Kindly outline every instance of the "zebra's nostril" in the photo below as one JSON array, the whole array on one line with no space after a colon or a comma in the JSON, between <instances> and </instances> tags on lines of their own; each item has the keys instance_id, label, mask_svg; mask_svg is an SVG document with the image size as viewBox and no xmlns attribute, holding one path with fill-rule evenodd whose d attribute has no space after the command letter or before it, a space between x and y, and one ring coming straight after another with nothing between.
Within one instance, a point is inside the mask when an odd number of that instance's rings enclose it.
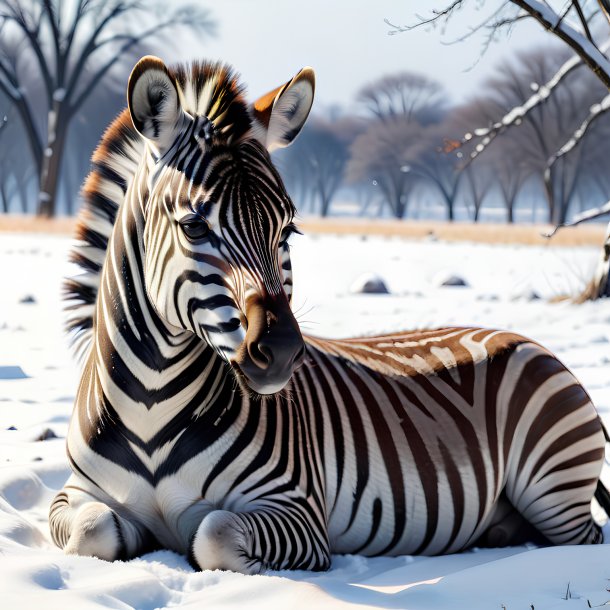
<instances>
[{"instance_id":1,"label":"zebra's nostril","mask_svg":"<svg viewBox=\"0 0 610 610\"><path fill-rule=\"evenodd\" d=\"M255 341L248 344L248 352L254 364L261 369L267 369L273 362L273 354L271 349L261 341L257 342Z\"/></svg>"}]
</instances>

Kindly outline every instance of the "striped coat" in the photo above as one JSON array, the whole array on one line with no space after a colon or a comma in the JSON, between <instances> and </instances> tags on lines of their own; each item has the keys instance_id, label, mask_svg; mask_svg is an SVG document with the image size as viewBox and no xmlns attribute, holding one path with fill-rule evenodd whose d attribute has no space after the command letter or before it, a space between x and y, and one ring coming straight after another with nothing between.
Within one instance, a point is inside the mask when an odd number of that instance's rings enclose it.
<instances>
[{"instance_id":1,"label":"striped coat","mask_svg":"<svg viewBox=\"0 0 610 610\"><path fill-rule=\"evenodd\" d=\"M196 567L230 569L250 573L270 568L327 569L333 552L378 555L449 553L474 545L503 545L531 539L549 543L600 543L600 531L591 518L590 501L594 494L610 509L605 488L598 482L604 455L604 431L589 397L569 371L546 349L513 333L469 328L449 328L358 339L326 340L301 335L288 303L292 282L288 238L293 229L294 208L266 151L291 143L307 118L313 95L313 73L307 70L248 107L230 70L210 63L169 70L157 58L145 58L134 68L128 89L129 108L107 131L94 157L94 170L86 183L74 259L86 273L67 282L70 322L84 365L67 444L73 474L50 508L52 538L68 552L110 559L127 558L159 546L186 553Z\"/></svg>"}]
</instances>

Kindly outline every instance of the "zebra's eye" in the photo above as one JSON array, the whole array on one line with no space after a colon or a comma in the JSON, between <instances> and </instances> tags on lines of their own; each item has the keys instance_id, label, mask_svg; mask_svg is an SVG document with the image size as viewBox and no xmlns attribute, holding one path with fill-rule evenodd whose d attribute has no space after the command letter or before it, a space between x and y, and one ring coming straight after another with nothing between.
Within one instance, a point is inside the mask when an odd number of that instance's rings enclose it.
<instances>
[{"instance_id":1,"label":"zebra's eye","mask_svg":"<svg viewBox=\"0 0 610 610\"><path fill-rule=\"evenodd\" d=\"M291 222L286 226L282 232L279 243L279 247L283 247L283 246L287 245L288 240L292 234L296 233L297 234L302 235L302 232L297 228L295 224Z\"/></svg>"},{"instance_id":2,"label":"zebra's eye","mask_svg":"<svg viewBox=\"0 0 610 610\"><path fill-rule=\"evenodd\" d=\"M199 216L191 216L180 221L180 225L187 238L191 241L197 241L206 238L210 232L210 227L207 221L203 218Z\"/></svg>"}]
</instances>

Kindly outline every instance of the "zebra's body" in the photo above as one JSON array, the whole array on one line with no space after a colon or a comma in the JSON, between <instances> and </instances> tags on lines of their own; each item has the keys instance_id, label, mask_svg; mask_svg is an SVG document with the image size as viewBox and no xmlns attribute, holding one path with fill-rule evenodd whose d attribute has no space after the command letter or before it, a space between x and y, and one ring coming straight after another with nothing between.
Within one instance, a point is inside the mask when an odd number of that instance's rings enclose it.
<instances>
[{"instance_id":1,"label":"zebra's body","mask_svg":"<svg viewBox=\"0 0 610 610\"><path fill-rule=\"evenodd\" d=\"M521 538L528 523L552 543L598 542L601 536L588 506L598 483L605 450L601 423L584 389L553 355L531 341L508 332L453 327L337 342L306 337L303 365L284 294L291 289L290 262L284 237L276 237L294 213L279 179L256 140L265 123L272 134L276 105L291 120L303 95L298 79L271 94L272 111L260 100L248 114L230 72L209 64L173 73L181 105L192 119L152 152L131 122L160 143L168 91L149 90L146 100L159 98L157 111L138 115L138 80L151 71L164 72L157 62L142 67L139 63L130 82L130 107L107 132L94 158L94 171L88 180L74 260L89 273L68 283L68 297L74 302L71 322L85 363L67 443L73 474L50 508L52 537L68 551L111 559L131 557L156 544L189 554L195 566L255 572L268 567L326 569L332 552L373 555L434 554L458 551L473 543L504 544ZM177 203L169 198L202 199L215 237L195 238L196 269L172 269L181 246ZM284 358L292 363L281 392L254 368L284 370ZM225 134L215 156L207 157L212 132ZM275 327L283 332L279 346L263 342ZM294 87L296 98L283 109L281 96ZM203 230L187 215L187 234ZM149 203L161 182L160 204ZM187 147L185 129L199 134ZM246 388L252 385L271 389L252 394ZM280 351L294 341L294 354ZM282 133L300 129L289 123Z\"/></svg>"}]
</instances>

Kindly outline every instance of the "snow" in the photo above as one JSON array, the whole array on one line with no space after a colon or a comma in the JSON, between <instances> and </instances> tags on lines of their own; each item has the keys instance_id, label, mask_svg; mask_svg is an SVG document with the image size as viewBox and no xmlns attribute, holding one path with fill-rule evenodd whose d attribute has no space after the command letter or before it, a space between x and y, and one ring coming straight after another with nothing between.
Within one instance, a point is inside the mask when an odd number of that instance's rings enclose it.
<instances>
[{"instance_id":1,"label":"snow","mask_svg":"<svg viewBox=\"0 0 610 610\"><path fill-rule=\"evenodd\" d=\"M276 572L259 577L224 572L194 572L182 556L163 550L126 562L109 563L93 558L66 556L50 542L47 519L48 505L69 474L63 447L78 376L62 334L59 295L59 279L73 270L66 262L68 238L2 234L0 238L0 411L0 608L90 609L219 608L227 609L372 608L487 610L496 608L545 610L595 607L609 602L610 546L538 548L532 546L474 551L443 557L366 558L355 556L334 556L332 569L328 573ZM294 237L295 311L306 333L339 336L445 324L473 324L514 329L537 340L553 350L578 376L610 425L610 309L606 300L577 306L565 301L550 303L548 299L579 290L593 272L599 248L567 248L490 245L315 235ZM384 278L391 295L350 294L351 283L367 272ZM438 287L438 277L462 277L467 286ZM531 300L533 292L543 298Z\"/></svg>"}]
</instances>

